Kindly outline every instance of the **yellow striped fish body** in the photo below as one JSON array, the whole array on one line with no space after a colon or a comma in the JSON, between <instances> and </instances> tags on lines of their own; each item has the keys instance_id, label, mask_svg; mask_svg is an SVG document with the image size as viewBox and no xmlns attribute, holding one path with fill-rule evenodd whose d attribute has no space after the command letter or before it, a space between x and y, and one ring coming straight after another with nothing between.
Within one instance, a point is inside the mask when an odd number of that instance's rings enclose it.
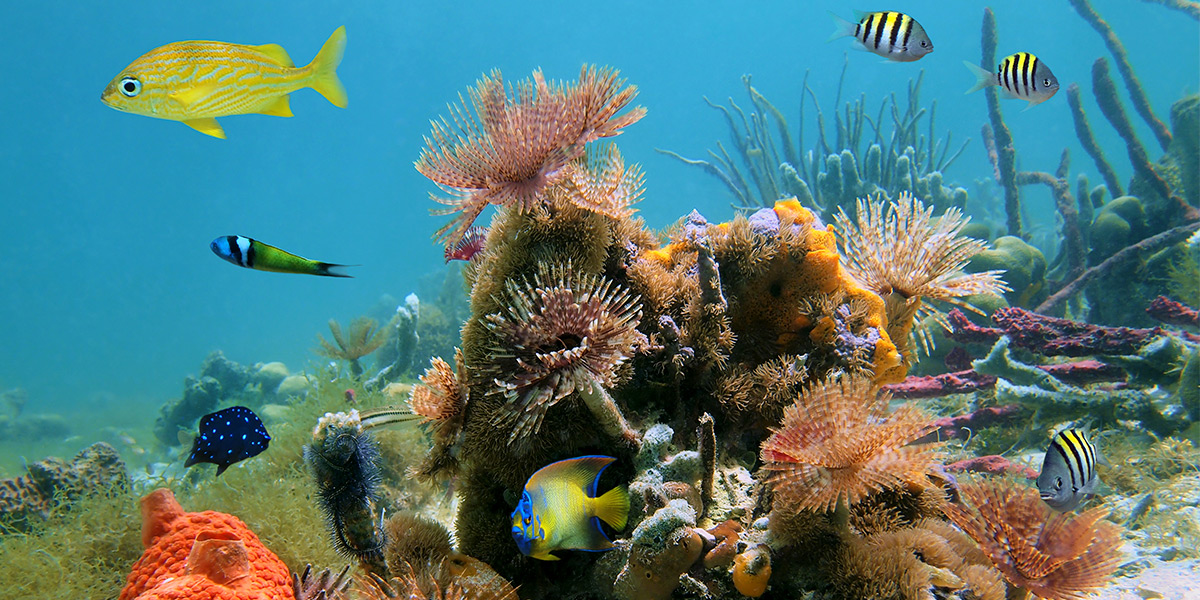
<instances>
[{"instance_id":1,"label":"yellow striped fish body","mask_svg":"<svg viewBox=\"0 0 1200 600\"><path fill-rule=\"evenodd\" d=\"M975 64L963 61L977 77L977 83L966 93L971 93L990 86L999 86L1004 97L1026 100L1030 103L1027 108L1041 103L1051 98L1059 89L1059 82L1046 64L1031 53L1019 52L1002 59L995 72L989 72Z\"/></svg>"},{"instance_id":2,"label":"yellow striped fish body","mask_svg":"<svg viewBox=\"0 0 1200 600\"><path fill-rule=\"evenodd\" d=\"M215 117L254 113L290 117L289 93L310 86L338 107L346 107L346 93L335 71L342 59L346 37L344 27L339 27L331 36L311 63L297 69L283 48L275 44L253 46L211 41L186 41L173 43L150 51L133 62L111 81L102 94L102 102L117 110L157 118L180 121L203 133L223 139L225 135Z\"/></svg>"},{"instance_id":3,"label":"yellow striped fish body","mask_svg":"<svg viewBox=\"0 0 1200 600\"><path fill-rule=\"evenodd\" d=\"M1083 499L1095 491L1098 481L1095 468L1097 458L1095 448L1089 441L1085 433L1075 429L1068 429L1058 433L1053 439L1045 455L1042 467L1037 482L1041 498L1052 508L1059 511L1070 511L1075 509Z\"/></svg>"},{"instance_id":4,"label":"yellow striped fish body","mask_svg":"<svg viewBox=\"0 0 1200 600\"><path fill-rule=\"evenodd\" d=\"M913 18L903 13L891 11L867 12L855 11L856 22L847 21L831 12L837 27L830 40L842 37L854 37L862 48L893 61L902 62L912 62L920 59L933 50L933 44L922 26Z\"/></svg>"}]
</instances>

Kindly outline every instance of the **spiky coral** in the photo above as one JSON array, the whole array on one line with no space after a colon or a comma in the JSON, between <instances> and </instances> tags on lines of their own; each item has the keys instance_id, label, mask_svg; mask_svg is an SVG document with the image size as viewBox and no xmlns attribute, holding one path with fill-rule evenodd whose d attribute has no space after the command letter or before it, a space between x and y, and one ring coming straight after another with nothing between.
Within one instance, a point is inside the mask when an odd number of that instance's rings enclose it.
<instances>
[{"instance_id":1,"label":"spiky coral","mask_svg":"<svg viewBox=\"0 0 1200 600\"><path fill-rule=\"evenodd\" d=\"M498 69L480 79L468 92L471 106L452 107L451 124L444 119L432 122L432 132L416 164L417 170L436 183L451 196L433 199L449 207L436 214L459 214L435 235L453 246L488 204L528 210L541 203L546 189L570 176L570 163L583 155L586 143L621 133L621 129L643 117L646 111L639 106L620 116L616 115L636 97L636 86L622 87L624 83L613 69L584 65L575 84L547 83L540 69L533 72L533 81L524 80L507 90Z\"/></svg>"},{"instance_id":2,"label":"spiky coral","mask_svg":"<svg viewBox=\"0 0 1200 600\"><path fill-rule=\"evenodd\" d=\"M818 383L802 393L795 403L785 409L782 423L762 446L761 455L770 485L783 501L796 510L830 511L843 499L852 505L871 494L908 483L916 487L928 486L925 475L938 455L936 444L906 445L932 431L931 419L912 404L888 414L889 393L881 393L868 379L847 376Z\"/></svg>"},{"instance_id":3,"label":"spiky coral","mask_svg":"<svg viewBox=\"0 0 1200 600\"><path fill-rule=\"evenodd\" d=\"M888 334L910 363L915 357L907 342L914 321L929 313L945 325L945 316L934 307L924 303L923 299L946 302L973 310L958 298L981 293L1008 291L997 270L966 274L961 271L972 256L987 248L987 243L960 234L969 221L957 208L951 208L934 221L933 206L927 207L906 191L886 207L878 200L858 199L855 222L839 209L837 221L842 234L841 243L846 270L866 286L885 299L887 310ZM927 336L921 335L922 342L928 344Z\"/></svg>"},{"instance_id":4,"label":"spiky coral","mask_svg":"<svg viewBox=\"0 0 1200 600\"><path fill-rule=\"evenodd\" d=\"M507 282L505 300L499 312L487 316L487 325L498 341L492 353L495 392L504 394L508 400L501 417L511 424L510 442L536 434L548 408L577 391L609 431L614 424L623 436L628 427L623 420L605 391L618 383L617 370L646 339L636 328L641 316L640 303L629 291L601 276L576 274L569 265L542 268L532 281Z\"/></svg>"},{"instance_id":5,"label":"spiky coral","mask_svg":"<svg viewBox=\"0 0 1200 600\"><path fill-rule=\"evenodd\" d=\"M378 327L378 322L368 317L360 317L351 322L347 335L336 320L331 319L328 324L335 343L331 343L321 336L318 336L319 346L315 352L329 358L348 361L353 377L359 377L364 373L359 359L379 349L386 341L386 329Z\"/></svg>"},{"instance_id":6,"label":"spiky coral","mask_svg":"<svg viewBox=\"0 0 1200 600\"><path fill-rule=\"evenodd\" d=\"M1098 507L1079 514L1053 512L1040 498L1037 489L1005 480L988 480L961 486L960 493L967 505L951 504L944 508L946 515L978 544L1010 583L1048 600L1077 600L1106 585L1121 559L1119 527L1104 520L1108 509Z\"/></svg>"}]
</instances>

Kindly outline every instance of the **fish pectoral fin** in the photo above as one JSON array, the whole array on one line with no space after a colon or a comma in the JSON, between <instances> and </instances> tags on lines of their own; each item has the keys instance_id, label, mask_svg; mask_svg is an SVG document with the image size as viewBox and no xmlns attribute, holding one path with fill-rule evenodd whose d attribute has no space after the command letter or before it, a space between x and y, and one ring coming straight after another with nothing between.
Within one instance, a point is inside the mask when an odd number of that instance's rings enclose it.
<instances>
[{"instance_id":1,"label":"fish pectoral fin","mask_svg":"<svg viewBox=\"0 0 1200 600\"><path fill-rule=\"evenodd\" d=\"M167 95L171 100L179 104L182 108L187 109L202 98L207 96L212 91L210 87L206 86L196 86L180 90Z\"/></svg>"},{"instance_id":2,"label":"fish pectoral fin","mask_svg":"<svg viewBox=\"0 0 1200 600\"><path fill-rule=\"evenodd\" d=\"M290 110L289 95L284 94L270 104L256 111L259 114L282 117L292 117L294 113Z\"/></svg>"},{"instance_id":3,"label":"fish pectoral fin","mask_svg":"<svg viewBox=\"0 0 1200 600\"><path fill-rule=\"evenodd\" d=\"M277 44L264 44L266 45L251 46L251 48L263 53L282 66L291 68L295 66L292 60L284 48Z\"/></svg>"},{"instance_id":4,"label":"fish pectoral fin","mask_svg":"<svg viewBox=\"0 0 1200 600\"><path fill-rule=\"evenodd\" d=\"M203 118L201 119L194 119L181 121L186 125L202 133L221 139L226 139L226 136L222 128L218 123L215 118Z\"/></svg>"}]
</instances>

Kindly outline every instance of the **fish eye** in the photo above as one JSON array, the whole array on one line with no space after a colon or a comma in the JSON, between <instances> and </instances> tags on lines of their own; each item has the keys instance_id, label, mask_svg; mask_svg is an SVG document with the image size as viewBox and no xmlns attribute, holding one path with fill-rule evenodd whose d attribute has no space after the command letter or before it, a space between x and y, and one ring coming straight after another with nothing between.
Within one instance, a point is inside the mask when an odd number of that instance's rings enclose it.
<instances>
[{"instance_id":1,"label":"fish eye","mask_svg":"<svg viewBox=\"0 0 1200 600\"><path fill-rule=\"evenodd\" d=\"M136 97L140 92L142 88L142 85L140 81L132 77L125 77L120 81L119 88L121 93L127 97Z\"/></svg>"},{"instance_id":2,"label":"fish eye","mask_svg":"<svg viewBox=\"0 0 1200 600\"><path fill-rule=\"evenodd\" d=\"M1062 488L1063 482L1062 478L1060 477L1056 477L1054 486L1056 490Z\"/></svg>"},{"instance_id":3,"label":"fish eye","mask_svg":"<svg viewBox=\"0 0 1200 600\"><path fill-rule=\"evenodd\" d=\"M928 46L928 42L924 40L923 39L920 43L921 47L926 47Z\"/></svg>"},{"instance_id":4,"label":"fish eye","mask_svg":"<svg viewBox=\"0 0 1200 600\"><path fill-rule=\"evenodd\" d=\"M1043 80L1043 86L1046 87L1050 87L1051 83L1051 81L1047 78Z\"/></svg>"}]
</instances>

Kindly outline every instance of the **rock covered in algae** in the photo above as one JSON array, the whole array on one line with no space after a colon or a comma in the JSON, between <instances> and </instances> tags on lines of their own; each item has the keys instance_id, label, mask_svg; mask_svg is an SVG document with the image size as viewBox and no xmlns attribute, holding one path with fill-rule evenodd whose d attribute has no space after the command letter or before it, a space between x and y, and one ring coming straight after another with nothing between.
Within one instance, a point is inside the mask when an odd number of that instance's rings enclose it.
<instances>
[{"instance_id":1,"label":"rock covered in algae","mask_svg":"<svg viewBox=\"0 0 1200 600\"><path fill-rule=\"evenodd\" d=\"M107 443L99 442L82 450L69 462L53 457L39 461L28 466L28 475L0 481L0 524L20 530L29 525L31 520L43 518L61 501L70 502L83 495L126 486L129 482L125 464L115 449Z\"/></svg>"}]
</instances>

